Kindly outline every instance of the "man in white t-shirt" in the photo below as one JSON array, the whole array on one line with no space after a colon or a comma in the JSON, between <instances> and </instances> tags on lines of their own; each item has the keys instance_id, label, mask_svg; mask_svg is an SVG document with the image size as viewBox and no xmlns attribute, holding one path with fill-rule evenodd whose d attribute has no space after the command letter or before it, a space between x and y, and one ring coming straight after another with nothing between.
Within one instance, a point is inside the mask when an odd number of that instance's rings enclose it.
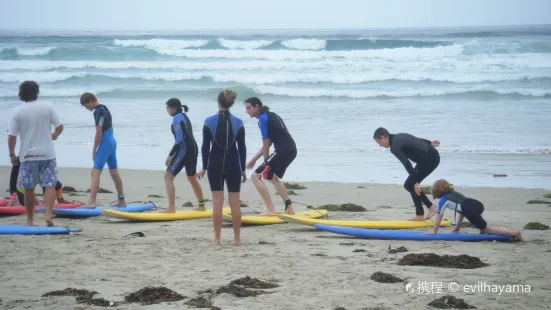
<instances>
[{"instance_id":1,"label":"man in white t-shirt","mask_svg":"<svg viewBox=\"0 0 551 310\"><path fill-rule=\"evenodd\" d=\"M36 101L39 93L39 85L33 81L24 81L19 88L19 97L24 103L14 111L9 131L8 144L12 166L17 164L15 149L18 134L21 141L19 152L20 169L19 170L18 181L25 190L24 200L27 213L27 225L33 226L33 213L36 199L34 191L37 182L45 189L43 201L46 207L46 222L48 226L54 226L52 219L52 211L55 198L55 186L57 182L56 167L56 157L53 143L63 130L63 126L54 110L50 105ZM51 134L52 124L55 128L55 132Z\"/></svg>"}]
</instances>

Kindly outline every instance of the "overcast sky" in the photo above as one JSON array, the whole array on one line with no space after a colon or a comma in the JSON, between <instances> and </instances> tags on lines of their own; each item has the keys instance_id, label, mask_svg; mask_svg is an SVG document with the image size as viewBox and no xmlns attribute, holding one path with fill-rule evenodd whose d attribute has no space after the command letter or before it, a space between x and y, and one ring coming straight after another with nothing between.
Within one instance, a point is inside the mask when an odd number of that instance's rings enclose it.
<instances>
[{"instance_id":1,"label":"overcast sky","mask_svg":"<svg viewBox=\"0 0 551 310\"><path fill-rule=\"evenodd\" d=\"M454 26L511 25L532 24L551 24L551 0L154 0L0 0L0 29L73 30L146 30L233 29L277 29L334 28L443 27Z\"/></svg>"}]
</instances>

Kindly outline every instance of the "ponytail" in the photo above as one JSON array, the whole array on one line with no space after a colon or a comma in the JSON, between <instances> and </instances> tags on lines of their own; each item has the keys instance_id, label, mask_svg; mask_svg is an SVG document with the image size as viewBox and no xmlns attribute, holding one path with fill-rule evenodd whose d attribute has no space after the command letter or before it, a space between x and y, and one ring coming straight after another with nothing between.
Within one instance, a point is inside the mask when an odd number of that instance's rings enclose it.
<instances>
[{"instance_id":1,"label":"ponytail","mask_svg":"<svg viewBox=\"0 0 551 310\"><path fill-rule=\"evenodd\" d=\"M261 113L265 113L269 111L271 109L267 106L263 105L261 108Z\"/></svg>"},{"instance_id":2,"label":"ponytail","mask_svg":"<svg viewBox=\"0 0 551 310\"><path fill-rule=\"evenodd\" d=\"M189 110L190 109L186 106L188 105L182 105L182 108L184 112L188 112Z\"/></svg>"}]
</instances>

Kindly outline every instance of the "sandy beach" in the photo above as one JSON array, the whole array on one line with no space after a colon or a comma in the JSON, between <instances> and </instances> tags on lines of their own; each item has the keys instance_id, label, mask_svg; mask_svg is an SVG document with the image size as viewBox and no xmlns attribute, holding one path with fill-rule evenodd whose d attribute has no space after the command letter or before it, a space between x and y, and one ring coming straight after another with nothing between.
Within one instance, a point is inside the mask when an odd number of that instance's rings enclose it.
<instances>
[{"instance_id":1,"label":"sandy beach","mask_svg":"<svg viewBox=\"0 0 551 310\"><path fill-rule=\"evenodd\" d=\"M233 231L230 225L222 230L222 247L212 247L213 232L211 219L167 222L133 223L100 217L81 219L55 218L56 225L80 228L82 232L71 235L45 236L1 236L0 309L102 309L102 307L77 302L74 297L40 297L45 293L70 287L99 292L93 297L115 302L123 302L126 295L148 286L164 286L188 298L182 300L146 306L136 303L120 304L116 309L180 309L190 307L185 302L198 296L198 292L219 287L246 276L276 283L278 287L266 290L269 294L241 298L225 293L212 295L212 304L222 309L406 309L431 309L428 303L447 294L460 298L479 309L537 309L549 305L551 285L546 276L551 270L549 263L550 237L548 231L522 230L526 242L467 242L361 240L319 231L312 227L289 223L279 225L242 227L242 247L232 246ZM330 219L405 220L415 213L408 193L399 185L319 183L300 183L306 187L291 198L306 205L354 203L365 207L368 212L329 212ZM458 190L485 202L485 217L491 225L522 229L527 222L551 223L551 208L546 204L526 204L528 200L541 198L550 191L534 189L464 188ZM152 198L148 195L166 196L161 171L120 170L128 202L151 200L161 209L167 206L167 198ZM434 253L440 255L456 255L465 254L479 258L489 265L478 269L466 269L397 265L402 256L413 253ZM83 191L89 188L89 169L61 168L58 177L63 184ZM476 285L480 282L490 285L530 285L530 292L463 292L464 285ZM196 203L190 186L182 176L176 179L178 210L190 210L180 205L189 201ZM250 205L242 211L262 211L263 205L249 180L243 187L242 200ZM377 271L386 272L413 284L414 292L406 292L404 283L380 283L369 278ZM443 290L428 294L418 291L418 281L442 282ZM25 215L0 217L0 225L24 225ZM4 190L8 187L10 167L2 166L0 170L0 184ZM103 189L115 190L108 174L104 173L101 180ZM99 203L108 203L115 200L115 194L98 194ZM395 249L403 245L409 251L395 254L388 253L389 246ZM447 289L450 282L458 282L460 290L452 293ZM206 199L210 197L207 180L201 180ZM65 195L67 199L86 201L86 193L81 196ZM36 225L44 226L44 214L36 214ZM276 195L275 200L278 211L283 209L283 202ZM146 237L128 236L135 232L142 232ZM464 228L463 232L478 233L474 228ZM303 211L306 207L297 204L294 209ZM453 221L453 214L449 211L445 217ZM441 232L449 232L453 228L441 228Z\"/></svg>"}]
</instances>

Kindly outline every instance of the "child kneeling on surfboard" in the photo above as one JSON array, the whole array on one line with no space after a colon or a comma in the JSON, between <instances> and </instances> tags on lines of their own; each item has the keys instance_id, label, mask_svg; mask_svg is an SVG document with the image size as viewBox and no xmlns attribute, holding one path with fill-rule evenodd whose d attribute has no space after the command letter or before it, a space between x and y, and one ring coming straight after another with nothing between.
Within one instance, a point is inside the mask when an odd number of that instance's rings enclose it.
<instances>
[{"instance_id":1,"label":"child kneeling on surfboard","mask_svg":"<svg viewBox=\"0 0 551 310\"><path fill-rule=\"evenodd\" d=\"M469 198L454 190L452 186L445 180L441 179L436 181L432 187L432 194L435 199L440 199L437 210L437 215L434 224L433 231L424 233L428 235L436 234L443 217L444 211L448 208L460 214L455 227L452 232L457 233L465 216L472 224L482 231L481 232L493 235L505 235L510 236L522 241L521 231L502 228L499 228L488 226L486 221L481 216L484 210L484 205L479 201L473 198Z\"/></svg>"}]
</instances>

